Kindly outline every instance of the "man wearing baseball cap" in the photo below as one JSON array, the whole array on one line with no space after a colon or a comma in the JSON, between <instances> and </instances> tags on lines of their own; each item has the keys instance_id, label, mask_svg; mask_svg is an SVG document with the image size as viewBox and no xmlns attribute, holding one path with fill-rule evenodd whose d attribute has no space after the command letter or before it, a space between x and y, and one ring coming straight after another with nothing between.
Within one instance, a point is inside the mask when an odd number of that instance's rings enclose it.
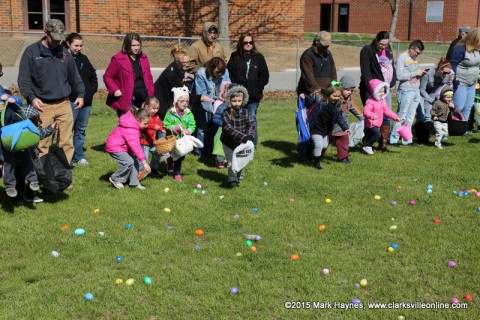
<instances>
[{"instance_id":1,"label":"man wearing baseball cap","mask_svg":"<svg viewBox=\"0 0 480 320\"><path fill-rule=\"evenodd\" d=\"M72 139L73 116L69 98L73 86L79 97L74 102L78 108L82 108L85 88L76 66L73 56L60 43L64 38L65 28L63 23L56 19L51 19L46 23L42 39L26 48L22 56L19 68L18 83L20 91L27 101L39 111L43 127L49 126L56 121L59 125L60 141L60 147L64 149L68 161L71 162L74 151ZM47 138L39 142L41 156L49 152L49 139Z\"/></svg>"},{"instance_id":2,"label":"man wearing baseball cap","mask_svg":"<svg viewBox=\"0 0 480 320\"><path fill-rule=\"evenodd\" d=\"M301 77L298 84L297 93L300 94L302 93L312 95L318 92L323 88L327 87L331 82L337 80L337 75L335 63L332 55L328 48L331 44L332 40L330 33L326 31L320 31L313 41L312 46L303 53L300 60Z\"/></svg>"}]
</instances>

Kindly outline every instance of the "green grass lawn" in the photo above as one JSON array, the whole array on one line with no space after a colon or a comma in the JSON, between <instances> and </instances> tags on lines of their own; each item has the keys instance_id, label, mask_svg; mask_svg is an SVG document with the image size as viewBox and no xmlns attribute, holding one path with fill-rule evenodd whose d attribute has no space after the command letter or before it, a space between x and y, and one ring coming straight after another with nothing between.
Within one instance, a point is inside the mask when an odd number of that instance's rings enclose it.
<instances>
[{"instance_id":1,"label":"green grass lawn","mask_svg":"<svg viewBox=\"0 0 480 320\"><path fill-rule=\"evenodd\" d=\"M132 189L116 190L107 180L118 164L103 151L106 138L117 122L116 114L97 100L90 121L85 152L91 165L74 168L74 190L53 198L45 196L46 202L30 206L11 206L1 185L0 242L0 318L5 319L395 319L475 319L479 313L480 279L478 247L479 241L480 199L473 194L461 197L453 194L452 190L480 189L478 178L478 153L480 133L473 133L468 137L450 137L441 151L431 147L401 147L388 153L377 153L369 157L353 149L350 166L336 162L336 148L330 147L321 171L297 161L294 118L295 102L271 98L261 103L259 114L260 143L253 162L245 169L245 178L235 190L225 189L226 173L189 155L184 163L184 182L174 181L171 176L145 179L146 191ZM474 296L467 309L369 309L367 303L410 302L449 303L454 296L464 302L465 293ZM350 302L355 297L364 303L363 310L321 309L285 309L284 302ZM256 242L257 252L251 252L245 243L244 233L261 235L262 239ZM136 280L133 286L115 285L116 278ZM201 183L206 194L194 193L196 183ZM362 289L355 285L364 277L369 284ZM73 235L77 227L87 230L84 236ZM387 247L396 242L400 247L389 254ZM85 301L84 296L88 291L94 295L94 301ZM142 283L145 276L152 277L152 286ZM297 262L289 260L292 253L301 256ZM456 268L447 267L448 260L456 260ZM239 294L229 293L232 286L239 287ZM431 194L425 193L429 183L434 187ZM205 231L201 237L195 235L196 228ZM51 257L51 250L59 251L60 257ZM316 228L323 224L327 227L322 233ZM322 268L330 269L330 275L323 275ZM122 263L115 262L118 255L124 256ZM442 219L440 225L433 222L434 218ZM380 201L373 200L375 195L382 196ZM417 205L408 205L413 198ZM71 228L62 231L64 224ZM200 251L193 249L198 243Z\"/></svg>"}]
</instances>

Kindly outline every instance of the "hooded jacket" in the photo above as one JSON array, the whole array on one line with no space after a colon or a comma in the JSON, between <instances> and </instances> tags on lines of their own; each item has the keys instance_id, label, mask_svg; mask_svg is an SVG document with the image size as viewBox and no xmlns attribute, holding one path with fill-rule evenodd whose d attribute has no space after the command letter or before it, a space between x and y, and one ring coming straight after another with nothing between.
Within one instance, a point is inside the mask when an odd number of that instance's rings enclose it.
<instances>
[{"instance_id":1,"label":"hooded jacket","mask_svg":"<svg viewBox=\"0 0 480 320\"><path fill-rule=\"evenodd\" d=\"M128 112L127 111L131 108L135 83L135 76L131 62L127 53L119 52L112 57L103 77L108 93L106 104L115 110ZM148 96L154 96L154 90L153 77L150 68L148 57L142 53L139 57L144 81ZM123 94L119 97L115 97L114 94L119 89Z\"/></svg>"},{"instance_id":2,"label":"hooded jacket","mask_svg":"<svg viewBox=\"0 0 480 320\"><path fill-rule=\"evenodd\" d=\"M127 112L119 118L119 124L110 134L106 142L105 150L110 153L115 153L126 152L130 153L133 152L136 157L141 161L145 160L145 155L141 146L140 141L140 124L131 112Z\"/></svg>"},{"instance_id":3,"label":"hooded jacket","mask_svg":"<svg viewBox=\"0 0 480 320\"><path fill-rule=\"evenodd\" d=\"M441 90L440 97L440 99L435 101L432 107L431 112L431 116L432 120L436 117L437 119L433 121L437 121L442 122L447 122L449 113L450 113L450 109L448 104L444 99L444 93L447 91L452 91L452 95L453 94L453 90L449 87L445 87L445 88Z\"/></svg>"},{"instance_id":4,"label":"hooded jacket","mask_svg":"<svg viewBox=\"0 0 480 320\"><path fill-rule=\"evenodd\" d=\"M383 120L384 115L394 120L398 120L398 116L392 111L388 108L387 103L385 99L381 99L379 95L379 91L383 88L385 88L388 94L390 87L388 83L377 79L373 79L369 81L371 97L367 99L366 104L363 111L365 118L365 128L377 127L381 127ZM374 119L376 114L377 118Z\"/></svg>"},{"instance_id":5,"label":"hooded jacket","mask_svg":"<svg viewBox=\"0 0 480 320\"><path fill-rule=\"evenodd\" d=\"M212 44L212 49L210 49L210 45L208 42L208 31L212 26L218 29L218 26L213 22L204 22L202 29L202 38L191 45L188 50L190 61L189 67L188 71L194 75L206 62L210 60L214 57L218 57L222 58L227 63L227 58L222 45L216 40Z\"/></svg>"},{"instance_id":6,"label":"hooded jacket","mask_svg":"<svg viewBox=\"0 0 480 320\"><path fill-rule=\"evenodd\" d=\"M349 111L359 120L363 120L363 115L361 110L355 103L352 97L353 93L347 98L346 98L342 105L339 107L342 114L342 116L347 124L349 123L348 121ZM349 88L355 88L356 86L354 79L350 76L346 75L340 79L342 91ZM334 124L332 132L332 136L340 136L346 134L341 128L338 124Z\"/></svg>"},{"instance_id":7,"label":"hooded jacket","mask_svg":"<svg viewBox=\"0 0 480 320\"><path fill-rule=\"evenodd\" d=\"M168 110L165 116L164 121L164 126L173 132L178 134L175 137L180 138L182 133L175 132L175 127L180 126L185 130L188 130L191 134L195 131L196 127L196 123L193 114L189 108L187 108L184 110L182 115L179 114L174 106Z\"/></svg>"},{"instance_id":8,"label":"hooded jacket","mask_svg":"<svg viewBox=\"0 0 480 320\"><path fill-rule=\"evenodd\" d=\"M301 76L298 84L297 93L312 94L312 93L328 86L332 80L337 80L337 75L335 63L331 53L328 49L324 52L318 52L317 47L313 45L303 53L300 59Z\"/></svg>"}]
</instances>

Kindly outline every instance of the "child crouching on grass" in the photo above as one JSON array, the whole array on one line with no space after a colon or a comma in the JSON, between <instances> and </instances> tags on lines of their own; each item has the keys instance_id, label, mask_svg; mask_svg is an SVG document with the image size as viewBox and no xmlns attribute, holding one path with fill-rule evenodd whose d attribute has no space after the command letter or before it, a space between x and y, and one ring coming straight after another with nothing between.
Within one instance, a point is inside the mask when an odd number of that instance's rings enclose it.
<instances>
[{"instance_id":1,"label":"child crouching on grass","mask_svg":"<svg viewBox=\"0 0 480 320\"><path fill-rule=\"evenodd\" d=\"M226 160L231 164L233 156L233 152L237 146L248 141L254 141L255 125L247 109L243 108L247 103L249 98L247 89L240 85L232 85L227 91L225 95L225 102L227 106L222 115L222 133L220 139L223 144L224 151ZM235 173L230 164L228 167L228 178L229 188L234 188L238 186L239 182L243 177L242 171Z\"/></svg>"},{"instance_id":2,"label":"child crouching on grass","mask_svg":"<svg viewBox=\"0 0 480 320\"><path fill-rule=\"evenodd\" d=\"M119 163L120 167L110 176L109 180L116 189L124 189L124 184L128 182L130 187L143 190L146 188L140 184L138 180L138 160L142 163L143 167L147 174L152 171L146 159L145 154L142 149L140 142L140 131L146 127L150 121L151 117L150 113L145 109L137 109L133 106L130 111L119 117L119 124L110 134L106 142L105 150Z\"/></svg>"},{"instance_id":3,"label":"child crouching on grass","mask_svg":"<svg viewBox=\"0 0 480 320\"><path fill-rule=\"evenodd\" d=\"M174 93L173 106L167 112L164 119L164 126L172 131L176 134L176 138L179 138L183 135L190 135L195 131L196 125L193 114L189 108L189 92L188 87L184 86L171 89ZM182 181L181 169L183 160L186 158L183 155L182 157L174 161L171 157L167 159L167 170L171 170L173 165L173 176L176 181Z\"/></svg>"},{"instance_id":4,"label":"child crouching on grass","mask_svg":"<svg viewBox=\"0 0 480 320\"><path fill-rule=\"evenodd\" d=\"M433 122L434 127L436 131L435 138L435 147L439 149L443 149L441 142L443 137L448 135L448 125L447 121L450 110L455 108L453 101L453 95L454 93L452 89L446 86L440 93L440 99L435 101L432 107L431 111L431 115Z\"/></svg>"}]
</instances>

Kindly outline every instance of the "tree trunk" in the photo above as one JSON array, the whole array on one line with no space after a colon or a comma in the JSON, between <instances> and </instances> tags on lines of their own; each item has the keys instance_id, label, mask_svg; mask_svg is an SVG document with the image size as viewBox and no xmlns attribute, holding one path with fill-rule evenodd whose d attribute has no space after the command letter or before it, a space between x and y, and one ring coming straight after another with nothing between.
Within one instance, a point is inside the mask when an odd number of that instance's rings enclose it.
<instances>
[{"instance_id":1,"label":"tree trunk","mask_svg":"<svg viewBox=\"0 0 480 320\"><path fill-rule=\"evenodd\" d=\"M230 51L229 49L230 47L229 34L229 22L228 24L229 19L229 15L228 0L218 0L219 6L219 38L223 38L227 40L224 40L220 41L220 42L228 55Z\"/></svg>"},{"instance_id":2,"label":"tree trunk","mask_svg":"<svg viewBox=\"0 0 480 320\"><path fill-rule=\"evenodd\" d=\"M389 41L393 43L398 16L398 15L400 0L394 0L395 2L393 7L392 5L392 17L389 34Z\"/></svg>"}]
</instances>

